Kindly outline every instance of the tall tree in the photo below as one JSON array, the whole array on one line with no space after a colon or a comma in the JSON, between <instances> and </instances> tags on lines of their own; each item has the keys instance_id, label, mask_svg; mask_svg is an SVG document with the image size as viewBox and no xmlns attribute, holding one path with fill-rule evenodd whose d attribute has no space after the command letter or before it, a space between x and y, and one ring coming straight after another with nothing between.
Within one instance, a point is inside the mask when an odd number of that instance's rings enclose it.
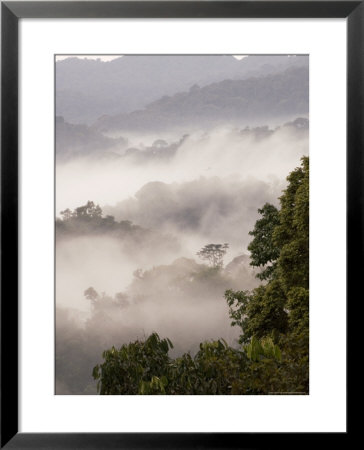
<instances>
[{"instance_id":1,"label":"tall tree","mask_svg":"<svg viewBox=\"0 0 364 450\"><path fill-rule=\"evenodd\" d=\"M263 217L256 222L254 229L250 234L255 237L249 246L251 253L252 265L264 267L263 271L258 275L260 279L269 281L266 285L262 285L251 292L244 291L236 292L230 290L225 294L233 324L241 327L243 332L241 342L248 342L253 336L262 337L272 334L277 336L288 331L294 333L308 336L309 280L309 162L308 157L303 157L301 166L292 171L287 178L288 184L279 200L281 207L279 211L272 205L266 204L258 211Z\"/></svg>"},{"instance_id":2,"label":"tall tree","mask_svg":"<svg viewBox=\"0 0 364 450\"><path fill-rule=\"evenodd\" d=\"M213 268L223 268L223 258L225 255L230 244L225 243L223 244L209 244L204 246L197 254L200 258L209 262Z\"/></svg>"}]
</instances>

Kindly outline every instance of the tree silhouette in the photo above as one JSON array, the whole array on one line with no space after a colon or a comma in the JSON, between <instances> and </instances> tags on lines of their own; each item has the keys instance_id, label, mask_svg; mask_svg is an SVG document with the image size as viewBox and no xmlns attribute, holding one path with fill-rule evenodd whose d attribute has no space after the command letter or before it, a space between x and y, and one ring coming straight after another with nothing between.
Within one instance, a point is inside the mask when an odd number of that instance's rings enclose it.
<instances>
[{"instance_id":1,"label":"tree silhouette","mask_svg":"<svg viewBox=\"0 0 364 450\"><path fill-rule=\"evenodd\" d=\"M223 244L209 244L204 246L197 254L201 259L208 261L211 266L215 268L223 268L223 258L225 255L229 246L228 242Z\"/></svg>"}]
</instances>

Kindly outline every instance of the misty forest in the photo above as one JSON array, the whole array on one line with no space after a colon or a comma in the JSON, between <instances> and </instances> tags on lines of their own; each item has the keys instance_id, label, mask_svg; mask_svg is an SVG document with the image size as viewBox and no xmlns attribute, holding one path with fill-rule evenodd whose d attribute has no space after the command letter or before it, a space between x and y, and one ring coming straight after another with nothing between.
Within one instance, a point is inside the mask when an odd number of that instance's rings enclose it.
<instances>
[{"instance_id":1,"label":"misty forest","mask_svg":"<svg viewBox=\"0 0 364 450\"><path fill-rule=\"evenodd\" d=\"M306 55L190 55L128 55L101 57L65 56L56 58L56 347L56 395L119 395L124 394L211 395L309 394L309 61Z\"/></svg>"}]
</instances>

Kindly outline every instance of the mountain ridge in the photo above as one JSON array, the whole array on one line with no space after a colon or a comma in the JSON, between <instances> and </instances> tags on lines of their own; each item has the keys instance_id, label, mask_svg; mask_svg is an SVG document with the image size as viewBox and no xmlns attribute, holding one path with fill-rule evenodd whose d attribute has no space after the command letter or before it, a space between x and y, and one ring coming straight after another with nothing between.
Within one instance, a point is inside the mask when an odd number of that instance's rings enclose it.
<instances>
[{"instance_id":1,"label":"mountain ridge","mask_svg":"<svg viewBox=\"0 0 364 450\"><path fill-rule=\"evenodd\" d=\"M164 96L147 105L144 109L136 110L130 113L111 116L103 115L91 126L102 133L130 130L137 131L162 130L192 126L212 127L229 123L230 125L253 124L254 120L267 121L274 119L304 115L308 113L309 105L309 93L308 89L309 73L308 68L290 68L284 72L263 77L254 77L243 80L225 80L202 87L195 85L185 92L179 92L171 96ZM186 128L185 132L192 131Z\"/></svg>"},{"instance_id":2,"label":"mountain ridge","mask_svg":"<svg viewBox=\"0 0 364 450\"><path fill-rule=\"evenodd\" d=\"M284 71L287 67L308 67L308 56L303 55L292 57L285 55L252 55L239 60L230 55L190 55L188 58L182 55L127 55L108 62L97 60L74 58L69 58L56 62L56 110L58 116L64 116L67 122L90 124L104 114L113 115L123 113L129 113L134 110L142 108L153 101L164 95L172 95L178 92L188 90L194 83L203 86L226 79L243 79L255 76L264 76L270 73L276 73Z\"/></svg>"}]
</instances>

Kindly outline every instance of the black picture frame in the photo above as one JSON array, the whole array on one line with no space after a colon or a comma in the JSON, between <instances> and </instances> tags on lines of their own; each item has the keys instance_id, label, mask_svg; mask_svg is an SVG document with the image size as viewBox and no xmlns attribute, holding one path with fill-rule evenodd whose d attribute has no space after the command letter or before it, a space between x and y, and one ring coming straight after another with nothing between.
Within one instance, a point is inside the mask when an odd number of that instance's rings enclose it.
<instances>
[{"instance_id":1,"label":"black picture frame","mask_svg":"<svg viewBox=\"0 0 364 450\"><path fill-rule=\"evenodd\" d=\"M18 203L18 85L18 21L22 18L347 18L347 227L347 303L357 297L364 267L363 260L363 198L364 100L364 1L307 1L300 1L136 1L106 1L32 2L10 1L1 2L1 173L1 448L18 449L44 448L61 449L102 449L106 448L135 449L156 449L251 448L266 447L278 438L280 447L306 445L313 436L316 443L327 442L327 435L323 433L304 433L299 436L295 433L132 433L18 433L18 262ZM337 433L335 440L339 442L349 437L349 424L346 433Z\"/></svg>"}]
</instances>

